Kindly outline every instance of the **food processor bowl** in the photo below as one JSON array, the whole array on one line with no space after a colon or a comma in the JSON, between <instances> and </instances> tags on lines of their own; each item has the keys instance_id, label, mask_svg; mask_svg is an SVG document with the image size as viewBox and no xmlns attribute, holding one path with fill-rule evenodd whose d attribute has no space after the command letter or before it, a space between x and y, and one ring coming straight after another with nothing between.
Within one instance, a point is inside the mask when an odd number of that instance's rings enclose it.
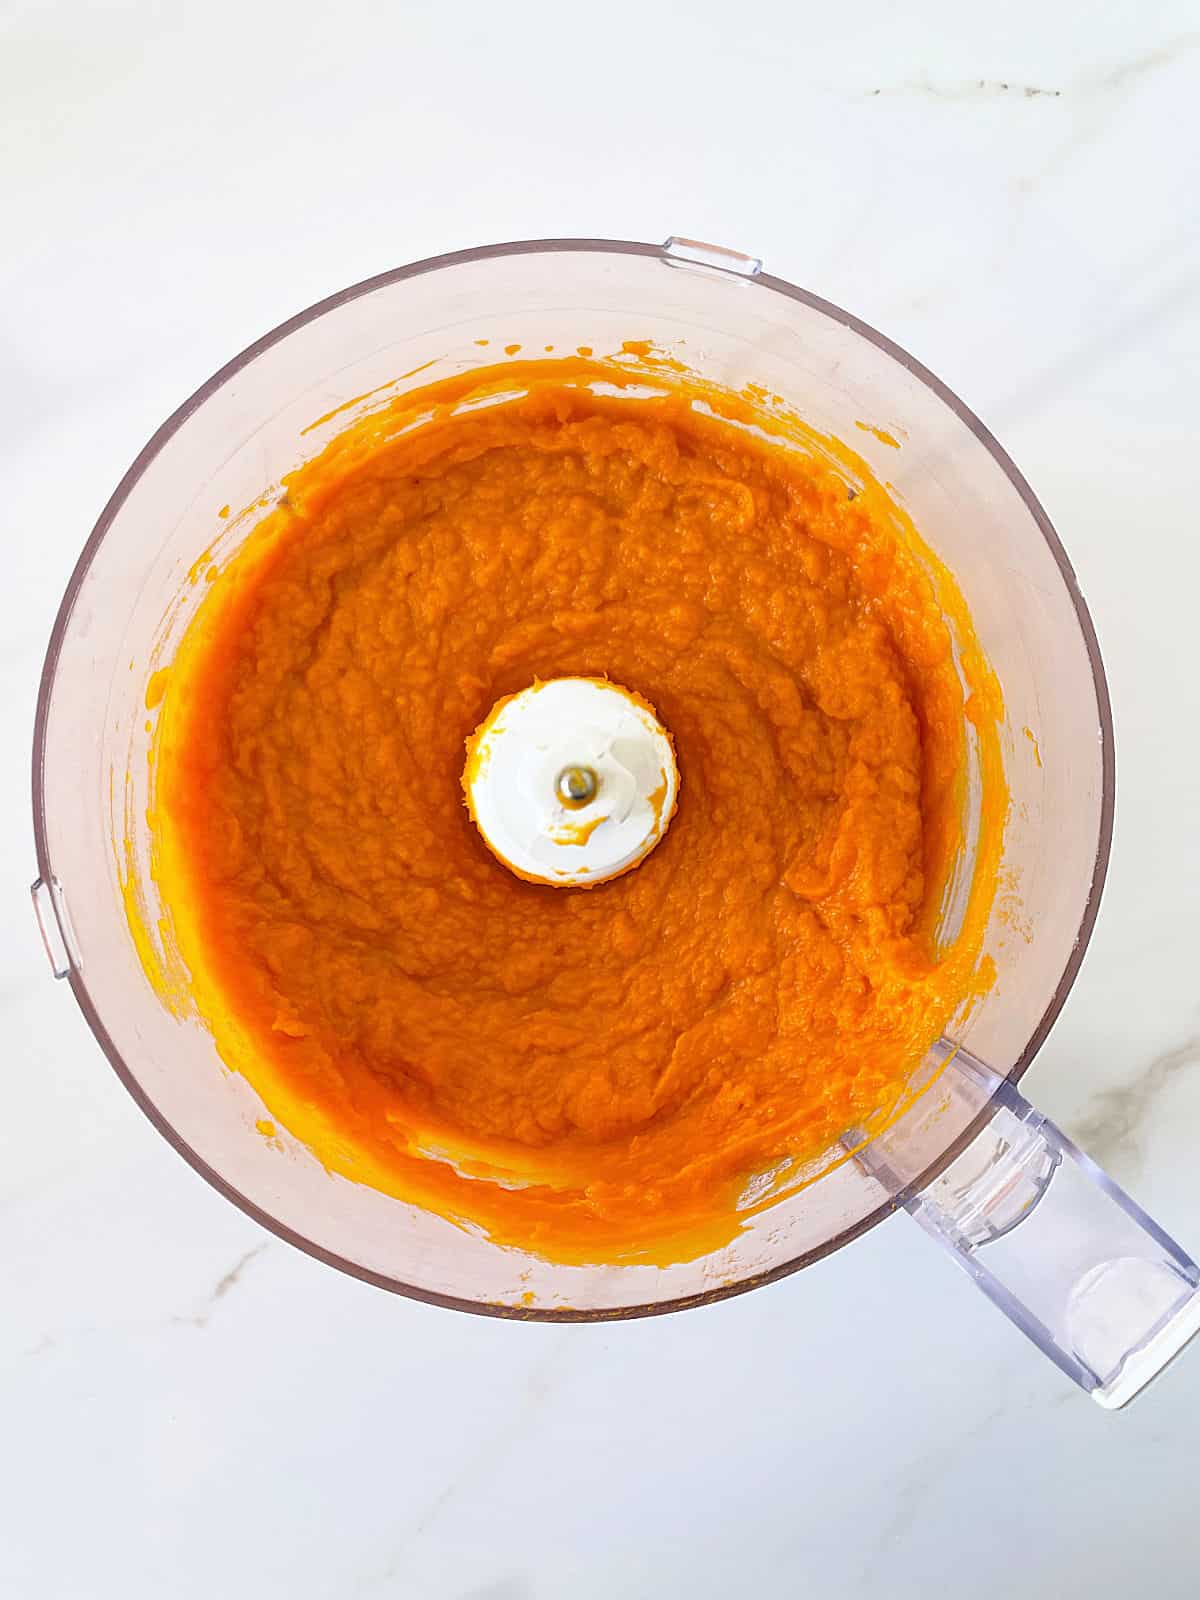
<instances>
[{"instance_id":1,"label":"food processor bowl","mask_svg":"<svg viewBox=\"0 0 1200 1600\"><path fill-rule=\"evenodd\" d=\"M345 1272L426 1301L496 1315L569 1321L670 1311L743 1291L815 1261L907 1204L1070 1375L1108 1404L1120 1404L1185 1338L1197 1321L1196 1266L1023 1101L1015 1087L1058 1014L1081 961L1097 910L1112 832L1114 773L1110 711L1095 634L1066 555L1028 484L984 425L920 363L852 316L730 251L673 238L664 244L554 239L486 247L415 263L351 287L292 318L223 367L158 430L121 481L82 552L53 628L36 713L33 791L38 877L33 894L47 947L119 1077L162 1134L218 1190L273 1232ZM998 885L984 946L997 974L990 990L930 1053L900 1117L853 1131L762 1210L771 1175L748 1187L743 1229L721 1250L669 1265L559 1266L329 1172L281 1127L267 1140L256 1125L270 1115L246 1080L223 1067L207 1029L148 980L163 913L150 872L151 675L169 661L204 594L201 556L221 567L279 498L281 477L318 452L356 414L441 377L496 363L502 350L619 353L625 341L646 341L722 389L777 396L819 434L851 443L958 583L1004 698L1003 758L1011 802ZM969 728L966 844L942 914L952 921L973 867L971 817L980 800L979 751ZM126 904L134 897L143 949L136 948Z\"/></svg>"}]
</instances>

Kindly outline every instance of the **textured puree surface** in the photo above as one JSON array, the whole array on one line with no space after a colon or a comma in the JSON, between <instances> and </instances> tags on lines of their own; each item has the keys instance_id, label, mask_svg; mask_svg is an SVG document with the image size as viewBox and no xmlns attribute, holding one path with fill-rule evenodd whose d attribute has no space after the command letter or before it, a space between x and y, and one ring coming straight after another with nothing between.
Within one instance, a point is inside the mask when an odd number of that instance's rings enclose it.
<instances>
[{"instance_id":1,"label":"textured puree surface","mask_svg":"<svg viewBox=\"0 0 1200 1600\"><path fill-rule=\"evenodd\" d=\"M787 1156L806 1161L893 1099L949 1018L986 982L977 905L951 947L934 952L937 903L961 840L965 707L937 575L874 483L855 494L826 462L698 412L685 385L656 396L593 393L589 364L547 360L494 380L520 392L463 412L465 388L433 390L355 425L288 481L288 497L214 582L169 673L156 753L155 872L199 1006L226 1060L250 1077L274 1116L338 1171L484 1227L495 1237L561 1260L677 1259L731 1237L746 1179ZM607 676L647 698L674 738L681 778L678 811L662 844L632 873L591 890L558 890L517 880L484 847L462 802L464 742L497 700L541 678Z\"/></svg>"}]
</instances>

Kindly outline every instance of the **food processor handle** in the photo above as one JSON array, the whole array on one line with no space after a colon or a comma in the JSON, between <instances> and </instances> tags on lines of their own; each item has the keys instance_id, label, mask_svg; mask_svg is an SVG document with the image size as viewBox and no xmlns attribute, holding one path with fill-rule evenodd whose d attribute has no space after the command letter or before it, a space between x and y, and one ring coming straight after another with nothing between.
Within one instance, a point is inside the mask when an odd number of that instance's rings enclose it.
<instances>
[{"instance_id":1,"label":"food processor handle","mask_svg":"<svg viewBox=\"0 0 1200 1600\"><path fill-rule=\"evenodd\" d=\"M856 1151L855 1160L946 1249L1001 1311L1102 1406L1116 1410L1138 1394L1200 1329L1200 1268L1106 1173L996 1072L960 1049L949 1056L936 1086L969 1111L974 1100L990 1120L936 1178L919 1188L920 1175L903 1172L904 1138L894 1129Z\"/></svg>"}]
</instances>

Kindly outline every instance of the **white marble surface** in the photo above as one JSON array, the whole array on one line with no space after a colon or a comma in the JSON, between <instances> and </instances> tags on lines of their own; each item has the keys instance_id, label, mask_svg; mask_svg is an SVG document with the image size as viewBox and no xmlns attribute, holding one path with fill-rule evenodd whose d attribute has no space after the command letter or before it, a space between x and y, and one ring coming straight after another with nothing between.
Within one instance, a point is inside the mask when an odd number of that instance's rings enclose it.
<instances>
[{"instance_id":1,"label":"white marble surface","mask_svg":"<svg viewBox=\"0 0 1200 1600\"><path fill-rule=\"evenodd\" d=\"M1200 1350L1123 1414L1105 1416L1036 1355L903 1218L779 1286L701 1312L618 1327L513 1326L431 1310L344 1279L263 1234L194 1176L144 1122L100 1056L64 987L52 983L29 913L28 739L44 640L78 548L114 483L155 425L219 363L265 328L331 289L407 259L492 239L573 233L657 239L681 231L764 255L769 268L858 311L931 364L994 428L1026 471L1063 535L1095 614L1115 701L1120 777L1115 853L1101 921L1073 998L1025 1085L1194 1250L1200 1247L1200 992L1195 915L1200 878L1200 676L1194 667L1200 559L1194 474L1200 425L1200 20L1193 0L1123 5L801 4L442 4L438 3L0 4L0 478L7 535L0 654L6 770L0 789L0 1022L6 1042L0 1127L0 1594L20 1600L403 1597L478 1600L770 1594L915 1597L949 1584L980 1599L1197 1594L1200 1526L1194 1513Z\"/></svg>"}]
</instances>

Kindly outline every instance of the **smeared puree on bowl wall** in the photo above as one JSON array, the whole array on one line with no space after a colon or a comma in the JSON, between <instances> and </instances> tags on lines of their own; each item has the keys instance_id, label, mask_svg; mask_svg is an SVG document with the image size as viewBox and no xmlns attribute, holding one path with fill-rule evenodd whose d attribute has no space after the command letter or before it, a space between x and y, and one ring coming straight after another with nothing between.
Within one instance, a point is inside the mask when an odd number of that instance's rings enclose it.
<instances>
[{"instance_id":1,"label":"smeared puree on bowl wall","mask_svg":"<svg viewBox=\"0 0 1200 1600\"><path fill-rule=\"evenodd\" d=\"M197 1005L227 1062L252 1080L272 1116L336 1170L556 1260L682 1260L733 1237L747 1180L787 1159L798 1170L893 1104L932 1041L989 978L981 947L1005 811L994 726L1000 703L956 589L858 458L660 363L648 394L646 372L577 358L509 363L428 387L354 423L286 482L287 494L212 584L169 670L155 749L154 870ZM648 700L674 739L681 781L677 813L662 844L631 873L592 889L557 889L520 881L488 852L462 802L464 743L500 697L555 676L608 677ZM957 937L940 948L935 938L942 895L962 842L967 721L975 723L986 783L974 886ZM969 685L967 704L952 648L952 624Z\"/></svg>"}]
</instances>

